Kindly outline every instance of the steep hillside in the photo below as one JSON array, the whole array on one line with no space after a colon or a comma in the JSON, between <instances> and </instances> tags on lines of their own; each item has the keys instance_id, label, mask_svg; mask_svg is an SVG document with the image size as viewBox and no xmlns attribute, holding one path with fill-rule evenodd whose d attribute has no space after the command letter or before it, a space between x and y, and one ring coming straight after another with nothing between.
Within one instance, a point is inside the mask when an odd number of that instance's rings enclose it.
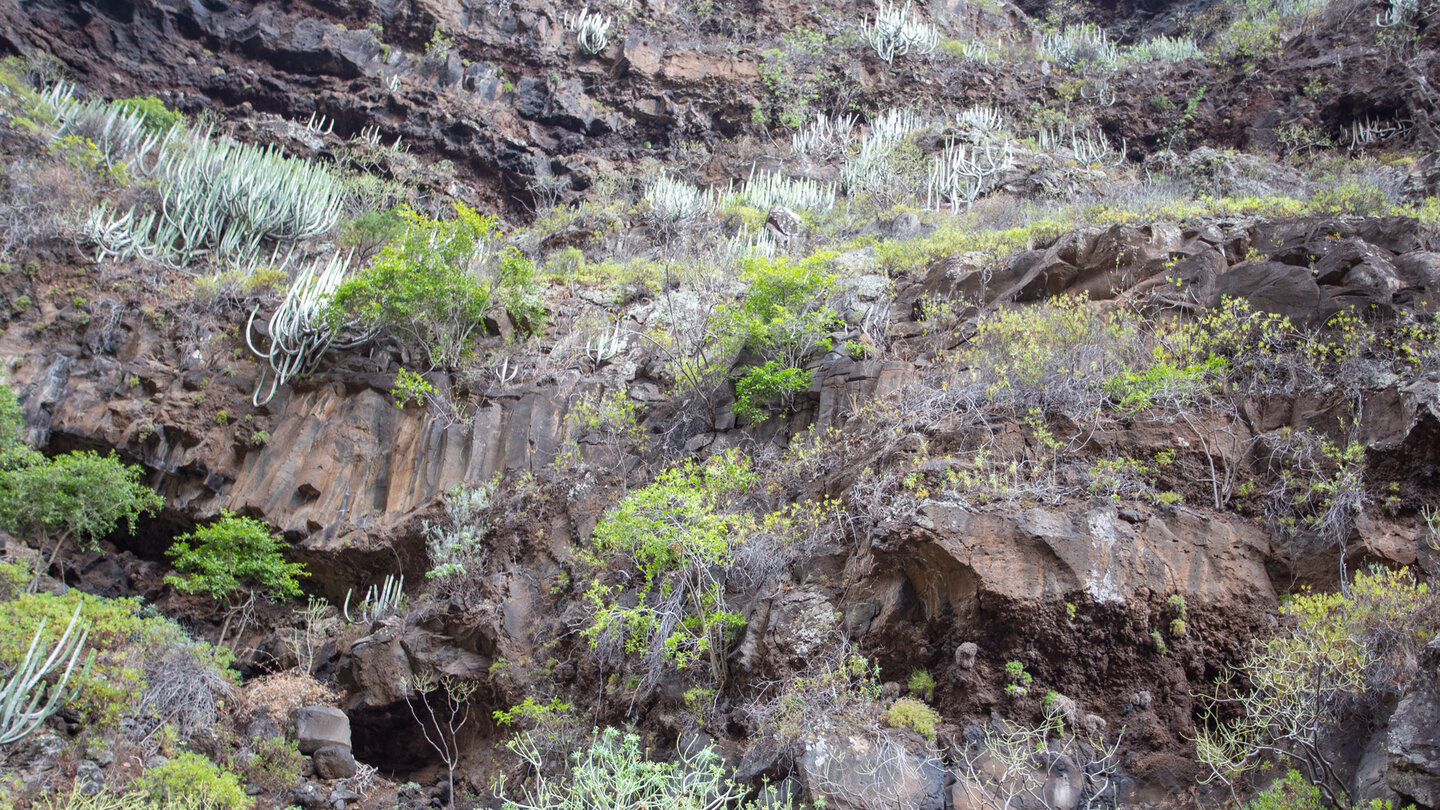
<instances>
[{"instance_id":1,"label":"steep hillside","mask_svg":"<svg viewBox=\"0 0 1440 810\"><path fill-rule=\"evenodd\" d=\"M0 797L18 807L249 806L1024 808L1440 806L1435 734L1440 602L1427 585L1440 563L1440 221L1435 4L1353 2L785 4L618 3L582 8L490 2L36 2L0 7L0 353L9 377L0 393L0 674Z\"/></svg>"}]
</instances>

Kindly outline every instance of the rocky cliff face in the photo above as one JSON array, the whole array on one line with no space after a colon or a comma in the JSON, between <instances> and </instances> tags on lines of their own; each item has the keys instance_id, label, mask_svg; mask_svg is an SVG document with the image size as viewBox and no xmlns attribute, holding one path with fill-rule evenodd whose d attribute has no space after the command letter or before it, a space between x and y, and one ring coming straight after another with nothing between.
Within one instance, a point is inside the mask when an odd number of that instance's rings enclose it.
<instances>
[{"instance_id":1,"label":"rocky cliff face","mask_svg":"<svg viewBox=\"0 0 1440 810\"><path fill-rule=\"evenodd\" d=\"M832 616L886 668L901 672L923 661L941 682L947 716L968 716L1011 701L997 692L1005 661L1022 660L1036 677L1115 725L1134 729L1136 795L1193 773L1166 756L1193 732L1194 690L1239 656L1276 602L1279 550L1264 525L1206 508L1212 494L1201 464L1245 466L1255 432L1324 423L1332 414L1293 401L1253 401L1240 423L1197 425L1137 422L1095 434L1090 441L1140 458L1186 446L1174 485L1188 496L1183 506L1118 504L1106 498L981 510L940 497L924 498L878 522L860 546L831 545L797 570L793 584L754 595L745 636L737 643L737 678L762 678L814 656ZM119 544L153 560L170 525L188 525L230 508L282 528L313 572L315 588L335 601L390 572L421 580L427 564L422 524L437 519L445 491L464 482L542 476L570 447L595 460L607 454L566 416L582 392L609 387L644 396L654 358L638 343L603 366L545 367L492 387L463 417L395 406L393 359L339 355L261 408L248 403L259 370L221 316L200 318L182 302L149 309L134 299L120 302L114 317L80 322L70 310L50 308L11 321L0 346L38 443L52 449L113 448L144 465L168 503L160 524ZM1050 247L1018 255L974 293L1024 301L1043 285L1052 294L1083 288L1097 298L1135 296L1163 272L1183 270L1191 300L1209 301L1223 289L1300 319L1323 317L1344 299L1392 308L1435 291L1435 256L1413 223L1393 219L1110 228L1067 235ZM470 677L511 661L533 659L568 635L578 604L557 582L572 568L573 542L592 527L605 499L552 497L544 507L520 506L500 533L491 575L459 614L436 602L382 624L340 652L337 663L360 759L402 770L423 765L428 749L396 732L411 720L400 685L424 670ZM1377 378L1367 390L1366 445L1410 497L1429 497L1433 486L1423 465L1436 424L1433 382L1408 386ZM917 361L861 362L832 353L818 360L813 390L798 403L791 425L840 429L864 402L909 397L926 373ZM1430 566L1434 555L1402 525L1371 519L1357 523L1351 558ZM947 261L896 290L900 301L973 287L982 274ZM701 427L673 441L708 452L750 441L744 431ZM1189 629L1158 656L1155 640L1168 624L1166 600L1178 596L1189 606ZM899 306L887 331L918 349L934 340ZM842 490L855 481L855 468L801 483L801 490ZM1302 254L1335 269L1297 280L1284 258ZM523 683L497 684L485 700L497 709L523 698ZM487 774L481 758L495 731L474 730L472 778ZM1333 563L1316 557L1295 570L1323 581ZM659 435L671 413L655 406L645 424ZM62 278L48 266L31 284ZM1269 264L1243 258L1261 245ZM146 596L169 598L152 578ZM631 313L642 321L654 308L643 304ZM559 477L551 485L577 487L578 479Z\"/></svg>"},{"instance_id":2,"label":"rocky cliff face","mask_svg":"<svg viewBox=\"0 0 1440 810\"><path fill-rule=\"evenodd\" d=\"M1435 503L1440 380L1430 367L1357 364L1340 377L1243 388L1227 379L1199 409L1019 410L1001 418L953 392L980 369L952 366L997 311L1035 318L1053 301L1079 295L1099 313L1139 312L1156 323L1200 321L1237 301L1296 335L1318 333L1348 311L1384 328L1423 324L1440 296L1440 245L1420 200L1437 189L1434 82L1440 81L1433 14L1419 17L1409 41L1386 44L1359 4L1331 7L1276 47L1114 69L1100 79L1052 59L1003 59L1040 43L1048 3L929 2L925 12L953 41L989 41L1000 55L885 64L854 32L870 5L643 3L599 54L578 51L559 4L343 0L243 3L148 0L68 3L37 0L0 7L0 51L52 55L93 94L155 93L184 112L222 115L237 138L351 166L421 189L410 199L433 212L456 200L537 224L514 240L544 262L649 261L657 278L607 287L565 277L544 293L551 324L528 343L495 311L472 365L425 374L439 394L430 406L397 407L391 391L407 355L384 339L336 352L260 407L252 399L263 369L246 346L245 324L264 322L278 298L203 286L185 272L93 261L71 232L31 240L0 282L6 305L0 355L39 448L112 450L142 466L167 503L162 515L69 566L69 584L114 595L137 594L204 627L210 614L163 583L165 548L176 534L229 509L273 525L312 574L308 589L338 605L391 574L407 577L410 604L329 643L314 670L340 689L357 757L397 778L435 776L435 751L416 732L414 679L433 672L474 682L476 721L458 738L461 776L478 787L507 767L491 715L545 689L573 700L598 723L637 722L651 739L715 741L748 778L764 774L812 796L831 788L858 810L901 795L905 806L965 808L970 782L939 759L977 744L986 717L1038 718L1063 698L1070 730L1125 732L1112 785L1096 790L1071 751L1050 751L1034 801L1068 810L1084 795L1130 807L1194 803L1197 695L1274 629L1278 595L1378 561L1437 573L1420 508ZM836 497L846 516L791 565L733 595L742 620L723 655L728 675L700 721L681 674L644 685L579 635L593 609L584 579L602 568L586 545L601 515L669 463L741 450L768 472L765 507ZM636 167L721 184L761 166L849 184L839 163L777 151L767 126L825 109L945 108L946 124L908 139L918 163L974 134L948 112L982 103L1035 118L983 199L951 223L909 209L898 168L869 209L725 211L686 253L662 237L636 178L633 211L605 210L603 195ZM836 323L804 365L813 380L768 421L739 419L728 375L704 397L686 396L667 333L733 294L733 277L693 285L678 276L758 230L798 257L822 248L840 276ZM900 753L820 730L790 758L751 743L747 701L780 688L849 643L877 662L885 701L919 668L930 674L939 732L907 737ZM1365 473L1339 536L1308 547L1295 541L1297 518L1252 489L1287 472L1281 443L1298 432L1356 448ZM1356 793L1436 803L1432 679L1421 679L1369 747L1339 757ZM454 593L427 584L427 534L444 519L447 492L492 481L484 559ZM1327 148L1357 121L1396 123L1387 143L1421 150L1361 164L1378 200L1311 172L1300 156ZM1092 16L1125 38L1179 31L1228 5L1097 3ZM246 675L291 664L278 608L256 625ZM633 407L641 441L620 440L581 415L604 392ZM1079 115L1108 147L1101 160L1037 145ZM1017 201L1082 200L1049 220ZM1178 186L1203 203L1190 210L1164 195ZM610 352L591 350L607 334L628 336ZM1289 163L1227 148L1286 152ZM363 144L408 144L380 158ZM967 242L983 221L995 243ZM815 28L820 44L783 35Z\"/></svg>"}]
</instances>

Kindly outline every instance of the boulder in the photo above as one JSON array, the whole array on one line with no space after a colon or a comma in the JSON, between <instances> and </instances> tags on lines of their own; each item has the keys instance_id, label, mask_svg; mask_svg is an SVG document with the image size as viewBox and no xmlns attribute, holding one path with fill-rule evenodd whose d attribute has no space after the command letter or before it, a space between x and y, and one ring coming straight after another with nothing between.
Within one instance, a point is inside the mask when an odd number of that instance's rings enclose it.
<instances>
[{"instance_id":1,"label":"boulder","mask_svg":"<svg viewBox=\"0 0 1440 810\"><path fill-rule=\"evenodd\" d=\"M349 749L351 745L351 732L349 720L344 712L336 708L320 706L306 706L296 710L292 716L300 752L306 754L313 754L323 748L330 746L339 746Z\"/></svg>"},{"instance_id":2,"label":"boulder","mask_svg":"<svg viewBox=\"0 0 1440 810\"><path fill-rule=\"evenodd\" d=\"M1296 325L1309 325L1322 322L1339 310L1332 299L1322 291L1308 268L1271 261L1245 261L1235 265L1217 278L1211 306L1218 306L1226 298L1236 298L1246 301L1254 309L1289 317Z\"/></svg>"},{"instance_id":3,"label":"boulder","mask_svg":"<svg viewBox=\"0 0 1440 810\"><path fill-rule=\"evenodd\" d=\"M544 77L531 77L521 78L516 87L517 112L522 117L584 134L598 135L610 130L608 124L598 116L593 101L586 95L582 84L575 80L562 80L552 86Z\"/></svg>"},{"instance_id":4,"label":"boulder","mask_svg":"<svg viewBox=\"0 0 1440 810\"><path fill-rule=\"evenodd\" d=\"M330 780L347 778L356 774L356 762L348 746L338 745L328 745L315 751L312 757L316 773L320 778Z\"/></svg>"},{"instance_id":5,"label":"boulder","mask_svg":"<svg viewBox=\"0 0 1440 810\"><path fill-rule=\"evenodd\" d=\"M328 807L329 803L326 791L315 783L308 781L291 791L291 799L293 803L309 810L317 810Z\"/></svg>"},{"instance_id":6,"label":"boulder","mask_svg":"<svg viewBox=\"0 0 1440 810\"><path fill-rule=\"evenodd\" d=\"M954 657L956 666L962 669L968 670L974 667L979 650L977 643L967 641L959 645L956 650Z\"/></svg>"},{"instance_id":7,"label":"boulder","mask_svg":"<svg viewBox=\"0 0 1440 810\"><path fill-rule=\"evenodd\" d=\"M1402 698L1391 718L1387 747L1388 759L1385 780L1389 787L1407 800L1423 807L1433 808L1440 807L1440 635L1426 644L1422 652L1418 674L1408 693Z\"/></svg>"},{"instance_id":8,"label":"boulder","mask_svg":"<svg viewBox=\"0 0 1440 810\"><path fill-rule=\"evenodd\" d=\"M1385 745L1389 733L1388 726L1382 728L1371 736L1364 749L1357 766L1350 795L1362 806L1368 806L1371 801L1388 802L1391 807L1401 807L1404 803L1388 785L1385 780L1388 758Z\"/></svg>"}]
</instances>

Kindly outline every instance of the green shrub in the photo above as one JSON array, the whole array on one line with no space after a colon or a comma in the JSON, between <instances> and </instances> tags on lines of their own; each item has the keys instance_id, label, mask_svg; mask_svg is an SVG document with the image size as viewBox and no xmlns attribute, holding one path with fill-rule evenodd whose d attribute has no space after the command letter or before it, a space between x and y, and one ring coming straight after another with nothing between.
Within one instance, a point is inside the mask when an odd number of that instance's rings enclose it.
<instances>
[{"instance_id":1,"label":"green shrub","mask_svg":"<svg viewBox=\"0 0 1440 810\"><path fill-rule=\"evenodd\" d=\"M298 742L276 736L263 738L253 744L249 757L240 769L247 782L270 791L279 791L294 787L302 780L301 772L306 757L298 751Z\"/></svg>"},{"instance_id":2,"label":"green shrub","mask_svg":"<svg viewBox=\"0 0 1440 810\"><path fill-rule=\"evenodd\" d=\"M422 404L426 401L427 397L433 397L438 393L434 386L420 374L401 368L397 374L396 381L390 392L395 401L396 407L403 410L411 401Z\"/></svg>"},{"instance_id":3,"label":"green shrub","mask_svg":"<svg viewBox=\"0 0 1440 810\"><path fill-rule=\"evenodd\" d=\"M1007 683L1004 690L1007 695L1013 697L1020 697L1026 695L1033 681L1033 676L1025 668L1022 662L1017 660L1011 660L1006 663L1005 670Z\"/></svg>"},{"instance_id":4,"label":"green shrub","mask_svg":"<svg viewBox=\"0 0 1440 810\"><path fill-rule=\"evenodd\" d=\"M398 211L405 224L403 233L384 247L370 265L339 286L329 303L331 321L339 325L352 317L369 326L387 329L408 351L423 353L433 367L455 366L473 354L475 338L484 330L483 318L492 306L508 307L523 329L536 331L544 320L534 265L512 248L501 249L496 243L496 221L458 203L452 220L432 220L405 206Z\"/></svg>"},{"instance_id":5,"label":"green shrub","mask_svg":"<svg viewBox=\"0 0 1440 810\"><path fill-rule=\"evenodd\" d=\"M798 261L783 256L772 260L751 257L743 262L742 276L749 286L742 304L725 308L722 320L730 330L742 338L745 347L757 352L784 360L791 366L799 366L815 349L828 350L831 343L827 335L840 319L827 302L836 285L836 276L826 270L834 254L819 253Z\"/></svg>"},{"instance_id":6,"label":"green shrub","mask_svg":"<svg viewBox=\"0 0 1440 810\"><path fill-rule=\"evenodd\" d=\"M912 671L907 683L910 693L928 702L932 699L937 684L933 676L927 668L919 668Z\"/></svg>"},{"instance_id":7,"label":"green shrub","mask_svg":"<svg viewBox=\"0 0 1440 810\"><path fill-rule=\"evenodd\" d=\"M834 254L820 253L798 261L783 257L772 260L754 258L746 259L741 273L750 286L742 303L721 307L718 317L721 335L758 355L764 362L759 367L748 369L737 379L735 414L754 422L768 415L767 403L808 389L812 375L802 367L813 352L830 350L832 343L829 333L840 320L828 300L835 287L835 276L825 270Z\"/></svg>"},{"instance_id":8,"label":"green shrub","mask_svg":"<svg viewBox=\"0 0 1440 810\"><path fill-rule=\"evenodd\" d=\"M194 802L207 810L247 810L254 805L235 775L223 770L204 757L191 752L182 752L164 764L148 770L133 784L136 791L148 794L155 801L181 801Z\"/></svg>"},{"instance_id":9,"label":"green shrub","mask_svg":"<svg viewBox=\"0 0 1440 810\"><path fill-rule=\"evenodd\" d=\"M146 671L177 651L192 655L200 667L228 676L231 652L189 639L177 625L161 617L146 614L138 599L108 599L71 589L62 595L28 593L0 604L0 671L16 666L24 656L42 620L45 624L41 645L52 645L58 642L77 606L82 606L82 616L89 628L87 645L96 651L90 669L78 672L70 681L77 692L67 705L95 728L114 728L123 717L140 715L146 710L142 704L147 688Z\"/></svg>"},{"instance_id":10,"label":"green shrub","mask_svg":"<svg viewBox=\"0 0 1440 810\"><path fill-rule=\"evenodd\" d=\"M619 588L596 581L587 595L595 610L593 624L583 632L594 646L607 637L619 640L627 653L649 651L683 669L699 659L716 655L722 633L743 623L741 616L726 609L724 585L708 572L731 563L734 551L754 528L753 517L731 509L729 502L758 481L747 460L735 454L714 457L703 465L688 462L660 473L654 483L625 497L595 528L590 546L599 559L620 556L638 571L640 579L634 605L624 598Z\"/></svg>"},{"instance_id":11,"label":"green shrub","mask_svg":"<svg viewBox=\"0 0 1440 810\"><path fill-rule=\"evenodd\" d=\"M1148 353L1138 317L1125 311L1101 312L1081 297L1064 296L1036 306L1000 309L987 314L977 323L975 336L959 354L957 379L949 386L952 396L962 398L962 406L987 405L1017 414L1032 414L1038 418L1060 413L1075 418L1097 411L1112 400L1106 387L1112 379L1142 365Z\"/></svg>"},{"instance_id":12,"label":"green shrub","mask_svg":"<svg viewBox=\"0 0 1440 810\"><path fill-rule=\"evenodd\" d=\"M770 415L768 404L780 400L788 401L789 398L810 388L813 375L809 370L784 366L779 360L772 360L761 366L748 369L736 382L736 400L732 411L739 417L753 423L761 421Z\"/></svg>"},{"instance_id":13,"label":"green shrub","mask_svg":"<svg viewBox=\"0 0 1440 810\"><path fill-rule=\"evenodd\" d=\"M1307 781L1299 771L1290 769L1284 778L1278 780L1245 805L1243 810L1324 810L1327 806L1319 788Z\"/></svg>"},{"instance_id":14,"label":"green shrub","mask_svg":"<svg viewBox=\"0 0 1440 810\"><path fill-rule=\"evenodd\" d=\"M304 563L287 563L283 553L284 545L263 522L223 510L219 519L180 537L166 552L181 573L167 576L166 582L188 593L205 593L220 600L247 589L270 602L301 595L301 590L296 578L306 575Z\"/></svg>"},{"instance_id":15,"label":"green shrub","mask_svg":"<svg viewBox=\"0 0 1440 810\"><path fill-rule=\"evenodd\" d=\"M113 453L105 456L89 451L76 451L47 460L29 455L30 463L0 473L0 528L21 537L34 536L46 557L45 568L54 562L67 541L74 538L86 548L97 549L99 540L123 524L133 533L140 516L155 513L163 504L163 498L141 483L141 467L123 464ZM44 572L36 570L32 590Z\"/></svg>"},{"instance_id":16,"label":"green shrub","mask_svg":"<svg viewBox=\"0 0 1440 810\"><path fill-rule=\"evenodd\" d=\"M114 104L127 112L138 112L142 114L144 127L154 132L166 132L184 120L181 114L167 107L159 98L152 96L136 96L124 99L116 100Z\"/></svg>"},{"instance_id":17,"label":"green shrub","mask_svg":"<svg viewBox=\"0 0 1440 810\"><path fill-rule=\"evenodd\" d=\"M907 728L915 731L932 742L936 739L939 717L937 712L922 701L910 698L898 698L886 712L886 723L895 728Z\"/></svg>"},{"instance_id":18,"label":"green shrub","mask_svg":"<svg viewBox=\"0 0 1440 810\"><path fill-rule=\"evenodd\" d=\"M1324 188L1314 193L1307 204L1315 214L1335 216L1382 216L1393 213L1393 207L1383 190L1372 184L1364 184L1353 180L1345 183Z\"/></svg>"},{"instance_id":19,"label":"green shrub","mask_svg":"<svg viewBox=\"0 0 1440 810\"><path fill-rule=\"evenodd\" d=\"M362 255L366 255L382 246L403 236L407 222L399 209L392 208L384 211L367 211L355 218L343 224L337 237L337 242L342 246L358 250Z\"/></svg>"}]
</instances>

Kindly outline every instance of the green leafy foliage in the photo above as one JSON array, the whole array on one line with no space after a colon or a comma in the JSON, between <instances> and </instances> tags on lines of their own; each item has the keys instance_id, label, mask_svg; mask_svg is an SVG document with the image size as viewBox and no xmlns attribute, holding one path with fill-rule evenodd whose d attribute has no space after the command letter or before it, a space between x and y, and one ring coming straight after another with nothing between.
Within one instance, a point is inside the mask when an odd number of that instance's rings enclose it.
<instances>
[{"instance_id":1,"label":"green leafy foliage","mask_svg":"<svg viewBox=\"0 0 1440 810\"><path fill-rule=\"evenodd\" d=\"M248 810L254 804L246 794L236 775L223 770L201 755L191 752L181 752L164 764L146 771L134 784L135 790L148 794L153 801L188 801L210 810Z\"/></svg>"},{"instance_id":2,"label":"green leafy foliage","mask_svg":"<svg viewBox=\"0 0 1440 810\"><path fill-rule=\"evenodd\" d=\"M933 697L937 684L931 672L926 668L918 668L913 670L907 682L907 687L910 693L923 700L930 701Z\"/></svg>"},{"instance_id":3,"label":"green leafy foliage","mask_svg":"<svg viewBox=\"0 0 1440 810\"><path fill-rule=\"evenodd\" d=\"M1324 810L1327 806L1318 787L1312 784L1298 771L1290 769L1284 778L1277 781L1246 804L1244 810Z\"/></svg>"},{"instance_id":4,"label":"green leafy foliage","mask_svg":"<svg viewBox=\"0 0 1440 810\"><path fill-rule=\"evenodd\" d=\"M284 790L300 783L305 756L298 751L298 741L272 735L253 743L248 757L244 759L240 770L246 781L269 790Z\"/></svg>"},{"instance_id":5,"label":"green leafy foliage","mask_svg":"<svg viewBox=\"0 0 1440 810\"><path fill-rule=\"evenodd\" d=\"M155 513L163 504L163 498L141 483L142 469L124 464L112 453L105 456L89 451L66 453L46 461L35 461L0 474L0 528L20 536L35 535L43 552L49 549L48 562L52 562L68 539L74 538L93 549L99 540L123 524L133 534L140 516Z\"/></svg>"},{"instance_id":6,"label":"green leafy foliage","mask_svg":"<svg viewBox=\"0 0 1440 810\"><path fill-rule=\"evenodd\" d=\"M24 656L40 623L45 622L40 644L53 646L59 639L78 605L89 628L87 646L96 652L90 667L75 674L70 684L76 693L66 705L96 728L114 728L123 717L146 713L141 702L148 686L146 671L175 650L187 650L203 666L227 674L232 655L227 650L191 640L177 625L161 617L147 614L137 599L108 599L71 589L64 594L24 594L0 604L0 670L15 666Z\"/></svg>"},{"instance_id":7,"label":"green leafy foliage","mask_svg":"<svg viewBox=\"0 0 1440 810\"><path fill-rule=\"evenodd\" d=\"M395 383L390 392L395 401L397 408L403 409L412 401L423 404L427 397L434 397L437 393L437 389L421 374L402 368L397 373Z\"/></svg>"},{"instance_id":8,"label":"green leafy foliage","mask_svg":"<svg viewBox=\"0 0 1440 810\"><path fill-rule=\"evenodd\" d=\"M388 243L370 265L339 286L330 301L330 319L338 324L353 318L369 326L387 328L406 349L424 354L433 367L454 366L473 354L475 338L484 331L483 318L492 306L506 306L525 330L535 331L540 327L544 313L533 263L512 248L498 248L495 220L457 203L453 220L432 220L405 206L398 211L405 227L401 235Z\"/></svg>"},{"instance_id":9,"label":"green leafy foliage","mask_svg":"<svg viewBox=\"0 0 1440 810\"><path fill-rule=\"evenodd\" d=\"M936 739L939 716L937 712L920 700L902 697L894 701L886 712L886 723L894 728L905 728L913 730L932 742Z\"/></svg>"},{"instance_id":10,"label":"green leafy foliage","mask_svg":"<svg viewBox=\"0 0 1440 810\"><path fill-rule=\"evenodd\" d=\"M233 596L243 589L249 589L266 600L275 601L300 595L301 591L296 578L306 575L304 563L288 563L283 556L284 545L264 522L223 511L219 519L179 538L167 552L181 574L166 576L166 582L188 593L204 593L219 599Z\"/></svg>"},{"instance_id":11,"label":"green leafy foliage","mask_svg":"<svg viewBox=\"0 0 1440 810\"><path fill-rule=\"evenodd\" d=\"M385 211L367 211L342 225L337 240L340 245L358 250L362 255L366 255L386 244L403 236L407 222L400 209L393 208Z\"/></svg>"},{"instance_id":12,"label":"green leafy foliage","mask_svg":"<svg viewBox=\"0 0 1440 810\"><path fill-rule=\"evenodd\" d=\"M116 100L113 104L127 112L138 112L142 114L144 127L150 131L164 133L184 120L180 113L170 109L159 98L152 96L137 96Z\"/></svg>"},{"instance_id":13,"label":"green leafy foliage","mask_svg":"<svg viewBox=\"0 0 1440 810\"><path fill-rule=\"evenodd\" d=\"M771 415L767 403L784 400L810 388L813 374L810 370L784 366L779 360L772 360L761 366L748 369L736 382L736 400L732 410L737 416L751 422L758 422Z\"/></svg>"},{"instance_id":14,"label":"green leafy foliage","mask_svg":"<svg viewBox=\"0 0 1440 810\"><path fill-rule=\"evenodd\" d=\"M833 47L823 30L798 29L785 33L780 46L762 51L758 67L761 80L770 96L765 103L754 107L753 118L757 123L778 125L794 129L810 121L823 107L824 98L836 90L836 82L825 69L825 62Z\"/></svg>"},{"instance_id":15,"label":"green leafy foliage","mask_svg":"<svg viewBox=\"0 0 1440 810\"><path fill-rule=\"evenodd\" d=\"M731 454L713 458L702 466L689 461L661 473L653 484L630 494L598 524L591 539L591 550L601 558L620 556L640 574L634 605L622 597L621 588L596 581L587 595L595 611L593 624L583 632L594 646L607 637L619 638L626 652L653 651L682 669L712 652L722 631L744 622L738 615L726 609L723 583L713 575L730 563L734 552L756 525L752 516L732 508L733 499L759 480L744 457ZM677 609L684 614L677 622L673 614Z\"/></svg>"},{"instance_id":16,"label":"green leafy foliage","mask_svg":"<svg viewBox=\"0 0 1440 810\"><path fill-rule=\"evenodd\" d=\"M768 415L767 404L777 399L784 399L809 388L812 374L802 366L813 352L830 350L832 343L829 333L840 320L828 301L835 288L835 276L826 269L834 254L822 253L797 261L784 256L773 260L753 257L745 261L741 272L749 287L743 301L719 309L719 333L760 357L765 362L742 373L736 383L737 400L734 413L755 422Z\"/></svg>"},{"instance_id":17,"label":"green leafy foliage","mask_svg":"<svg viewBox=\"0 0 1440 810\"><path fill-rule=\"evenodd\" d=\"M16 395L8 386L0 385L0 473L32 465L43 460L42 456L24 443L21 433L26 425Z\"/></svg>"}]
</instances>

